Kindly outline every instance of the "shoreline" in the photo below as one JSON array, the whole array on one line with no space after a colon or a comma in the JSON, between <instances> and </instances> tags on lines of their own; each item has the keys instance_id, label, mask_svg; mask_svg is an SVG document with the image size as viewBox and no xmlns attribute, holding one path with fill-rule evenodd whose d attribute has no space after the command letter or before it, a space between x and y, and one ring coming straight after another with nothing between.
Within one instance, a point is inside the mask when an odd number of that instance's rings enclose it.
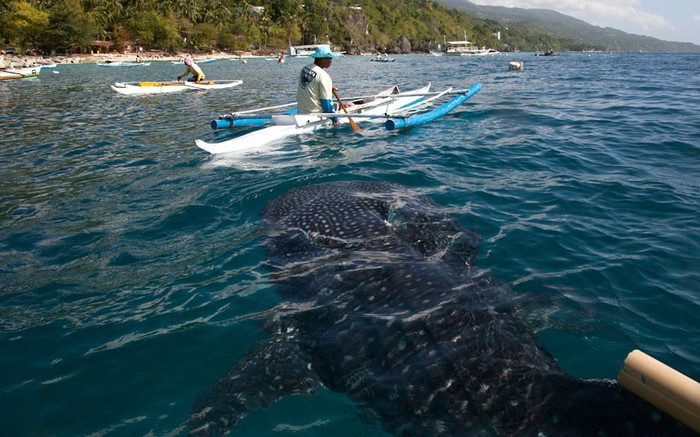
<instances>
[{"instance_id":1,"label":"shoreline","mask_svg":"<svg viewBox=\"0 0 700 437\"><path fill-rule=\"evenodd\" d=\"M17 68L21 68L26 62L28 66L37 65L60 64L73 64L102 63L107 61L116 62L136 62L137 55L142 62L159 61L182 61L184 57L189 55L195 58L204 59L231 59L279 56L279 52L266 55L249 52L242 52L234 54L226 53L214 53L203 55L192 55L187 52L180 52L174 55L169 55L164 52L152 51L138 53L107 53L64 55L49 56L17 55L0 55L0 59L4 59L5 66L9 68L11 63Z\"/></svg>"}]
</instances>

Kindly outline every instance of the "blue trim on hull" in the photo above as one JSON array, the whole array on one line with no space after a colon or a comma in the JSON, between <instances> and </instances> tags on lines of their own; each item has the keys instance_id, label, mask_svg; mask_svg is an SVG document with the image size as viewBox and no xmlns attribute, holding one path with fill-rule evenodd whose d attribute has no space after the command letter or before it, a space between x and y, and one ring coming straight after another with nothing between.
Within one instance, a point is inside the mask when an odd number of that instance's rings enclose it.
<instances>
[{"instance_id":1,"label":"blue trim on hull","mask_svg":"<svg viewBox=\"0 0 700 437\"><path fill-rule=\"evenodd\" d=\"M390 131L427 123L450 112L465 101L481 90L482 87L480 83L476 83L470 87L467 93L459 95L440 107L432 111L422 114L399 118L391 118L385 122L386 129Z\"/></svg>"}]
</instances>

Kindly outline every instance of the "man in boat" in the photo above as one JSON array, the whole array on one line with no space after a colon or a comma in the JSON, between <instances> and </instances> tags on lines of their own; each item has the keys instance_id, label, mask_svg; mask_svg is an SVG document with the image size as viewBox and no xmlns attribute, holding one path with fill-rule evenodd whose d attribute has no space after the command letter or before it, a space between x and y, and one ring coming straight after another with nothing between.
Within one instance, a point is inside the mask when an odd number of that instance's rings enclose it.
<instances>
[{"instance_id":1,"label":"man in boat","mask_svg":"<svg viewBox=\"0 0 700 437\"><path fill-rule=\"evenodd\" d=\"M187 67L187 70L177 77L177 80L180 81L184 77L191 73L192 77L187 80L197 83L204 80L205 76L201 69L193 60L190 56L184 57L184 63Z\"/></svg>"},{"instance_id":2,"label":"man in boat","mask_svg":"<svg viewBox=\"0 0 700 437\"><path fill-rule=\"evenodd\" d=\"M318 45L316 51L309 57L314 58L314 62L305 66L300 73L298 84L297 99L297 114L326 113L334 112L334 108L332 103L333 91L333 85L331 77L325 70L331 66L332 60L339 56L332 53L329 45ZM338 118L331 118L334 124L338 123Z\"/></svg>"}]
</instances>

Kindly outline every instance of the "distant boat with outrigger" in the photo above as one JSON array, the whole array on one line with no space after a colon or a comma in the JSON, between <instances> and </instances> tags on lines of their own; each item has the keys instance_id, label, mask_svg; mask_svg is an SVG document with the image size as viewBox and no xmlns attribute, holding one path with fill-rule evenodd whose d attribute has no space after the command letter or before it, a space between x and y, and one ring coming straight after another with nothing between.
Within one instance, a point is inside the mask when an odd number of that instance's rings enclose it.
<instances>
[{"instance_id":1,"label":"distant boat with outrigger","mask_svg":"<svg viewBox=\"0 0 700 437\"><path fill-rule=\"evenodd\" d=\"M419 125L429 122L450 112L481 90L481 84L477 83L466 89L456 89L451 88L438 92L430 92L431 84L411 91L402 92L395 86L373 95L348 98L349 106L345 105L337 96L337 110L332 113L296 114L296 102L221 115L210 123L213 129L248 128L242 134L230 139L218 142L207 142L200 139L195 140L195 144L200 148L212 154L255 151L267 145L281 142L296 135L308 133L332 126L331 118L337 118L340 123L349 123L355 131L361 130L355 120L366 122L383 122L386 129L390 131ZM435 105L438 100L447 97L452 98L434 110L426 110L431 106ZM270 112L289 108L282 112Z\"/></svg>"},{"instance_id":2,"label":"distant boat with outrigger","mask_svg":"<svg viewBox=\"0 0 700 437\"><path fill-rule=\"evenodd\" d=\"M0 68L0 80L4 81L5 80L20 79L35 78L39 76L42 68L42 66L30 66L32 67L12 68Z\"/></svg>"},{"instance_id":3,"label":"distant boat with outrigger","mask_svg":"<svg viewBox=\"0 0 700 437\"><path fill-rule=\"evenodd\" d=\"M218 60L215 58L193 58L193 61L198 64L207 64L216 62ZM183 59L175 60L171 60L172 65L173 64L182 64L184 61L184 57Z\"/></svg>"},{"instance_id":4,"label":"distant boat with outrigger","mask_svg":"<svg viewBox=\"0 0 700 437\"><path fill-rule=\"evenodd\" d=\"M150 66L150 62L140 62L124 61L114 61L108 60L104 62L95 64L99 67L139 67Z\"/></svg>"},{"instance_id":5,"label":"distant boat with outrigger","mask_svg":"<svg viewBox=\"0 0 700 437\"><path fill-rule=\"evenodd\" d=\"M395 60L394 58L390 58L389 59L388 54L385 53L384 56L378 54L369 61L378 62L383 62L387 63L390 62L394 62Z\"/></svg>"},{"instance_id":6,"label":"distant boat with outrigger","mask_svg":"<svg viewBox=\"0 0 700 437\"><path fill-rule=\"evenodd\" d=\"M132 95L159 94L179 92L191 90L200 91L223 89L231 88L242 84L242 80L206 80L201 82L183 81L152 81L130 82L117 82L110 86L115 91L121 94Z\"/></svg>"}]
</instances>

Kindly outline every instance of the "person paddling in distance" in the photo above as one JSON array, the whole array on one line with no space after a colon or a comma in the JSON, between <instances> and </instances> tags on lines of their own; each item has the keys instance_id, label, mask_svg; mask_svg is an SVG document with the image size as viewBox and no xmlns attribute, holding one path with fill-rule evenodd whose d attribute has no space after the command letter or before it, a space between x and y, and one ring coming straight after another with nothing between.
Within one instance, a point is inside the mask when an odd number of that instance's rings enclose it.
<instances>
[{"instance_id":1,"label":"person paddling in distance","mask_svg":"<svg viewBox=\"0 0 700 437\"><path fill-rule=\"evenodd\" d=\"M325 70L330 68L333 59L335 59L339 56L332 53L329 45L319 45L310 57L314 59L314 62L303 67L299 77L297 95L297 114L330 113L335 111L332 102L333 93L335 89L330 76ZM334 125L338 124L338 118L331 118Z\"/></svg>"},{"instance_id":2,"label":"person paddling in distance","mask_svg":"<svg viewBox=\"0 0 700 437\"><path fill-rule=\"evenodd\" d=\"M193 60L190 56L185 57L183 62L187 66L187 70L176 78L179 82L181 79L189 74L193 75L187 80L197 83L205 79L205 75L201 69Z\"/></svg>"}]
</instances>

